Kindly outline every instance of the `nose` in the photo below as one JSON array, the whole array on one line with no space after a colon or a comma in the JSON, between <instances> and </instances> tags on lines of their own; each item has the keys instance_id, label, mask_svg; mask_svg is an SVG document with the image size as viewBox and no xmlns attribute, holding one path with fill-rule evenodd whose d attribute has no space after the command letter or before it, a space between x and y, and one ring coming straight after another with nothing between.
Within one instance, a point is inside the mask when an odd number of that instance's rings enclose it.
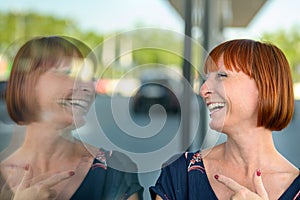
<instances>
[{"instance_id":1,"label":"nose","mask_svg":"<svg viewBox=\"0 0 300 200\"><path fill-rule=\"evenodd\" d=\"M83 87L85 86L81 87L82 91L86 92L86 93L90 94L94 92L94 88L90 87Z\"/></svg>"},{"instance_id":2,"label":"nose","mask_svg":"<svg viewBox=\"0 0 300 200\"><path fill-rule=\"evenodd\" d=\"M93 83L94 82L89 82L91 83L87 83L82 86L82 90L87 93L91 95L94 93L95 93L95 87Z\"/></svg>"},{"instance_id":3,"label":"nose","mask_svg":"<svg viewBox=\"0 0 300 200\"><path fill-rule=\"evenodd\" d=\"M80 91L83 92L88 95L93 95L95 93L95 89L94 84L92 81L85 81L77 80L75 84L75 88Z\"/></svg>"},{"instance_id":4,"label":"nose","mask_svg":"<svg viewBox=\"0 0 300 200\"><path fill-rule=\"evenodd\" d=\"M200 89L200 94L203 99L204 97L204 99L209 97L209 96L212 92L212 90L210 90L208 85L206 81L202 84L202 85Z\"/></svg>"}]
</instances>

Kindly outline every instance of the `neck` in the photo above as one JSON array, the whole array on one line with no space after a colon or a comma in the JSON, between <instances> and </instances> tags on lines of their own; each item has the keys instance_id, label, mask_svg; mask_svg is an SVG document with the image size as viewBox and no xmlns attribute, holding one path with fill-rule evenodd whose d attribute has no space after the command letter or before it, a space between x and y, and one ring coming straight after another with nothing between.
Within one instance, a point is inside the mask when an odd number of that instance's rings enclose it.
<instances>
[{"instance_id":1,"label":"neck","mask_svg":"<svg viewBox=\"0 0 300 200\"><path fill-rule=\"evenodd\" d=\"M255 128L241 131L232 133L229 135L224 147L224 156L225 160L234 165L240 167L244 169L246 174L253 174L253 170L254 171L258 169L264 170L269 168L268 167L275 161L271 159L278 158L279 154L276 149L273 142L272 135L272 131L259 127Z\"/></svg>"},{"instance_id":2,"label":"neck","mask_svg":"<svg viewBox=\"0 0 300 200\"><path fill-rule=\"evenodd\" d=\"M56 129L46 124L34 123L27 126L26 134L23 145L18 150L26 155L26 162L33 164L42 171L48 171L52 164L55 169L55 164L68 157L69 159L76 155L76 144L77 142L75 138L73 138L70 131L64 131Z\"/></svg>"}]
</instances>

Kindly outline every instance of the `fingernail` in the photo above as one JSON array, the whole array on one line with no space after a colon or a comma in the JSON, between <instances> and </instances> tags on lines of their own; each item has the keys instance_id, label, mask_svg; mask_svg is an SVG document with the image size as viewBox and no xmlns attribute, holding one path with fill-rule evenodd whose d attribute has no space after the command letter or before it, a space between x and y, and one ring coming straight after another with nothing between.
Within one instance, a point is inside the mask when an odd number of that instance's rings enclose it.
<instances>
[{"instance_id":1,"label":"fingernail","mask_svg":"<svg viewBox=\"0 0 300 200\"><path fill-rule=\"evenodd\" d=\"M219 175L216 175L214 177L217 181L219 177Z\"/></svg>"},{"instance_id":2,"label":"fingernail","mask_svg":"<svg viewBox=\"0 0 300 200\"><path fill-rule=\"evenodd\" d=\"M261 170L259 168L256 172L257 177L258 176L261 176Z\"/></svg>"},{"instance_id":3,"label":"fingernail","mask_svg":"<svg viewBox=\"0 0 300 200\"><path fill-rule=\"evenodd\" d=\"M71 176L75 175L75 172L74 171L70 171L69 174L69 176Z\"/></svg>"}]
</instances>

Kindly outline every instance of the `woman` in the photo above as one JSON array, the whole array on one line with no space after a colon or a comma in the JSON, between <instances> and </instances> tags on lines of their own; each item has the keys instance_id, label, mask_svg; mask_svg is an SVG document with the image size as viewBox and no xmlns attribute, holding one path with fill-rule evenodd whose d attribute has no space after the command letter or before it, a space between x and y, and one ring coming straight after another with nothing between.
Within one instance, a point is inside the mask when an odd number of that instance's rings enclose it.
<instances>
[{"instance_id":1,"label":"woman","mask_svg":"<svg viewBox=\"0 0 300 200\"><path fill-rule=\"evenodd\" d=\"M227 135L227 141L211 148L193 153L186 153L174 162L163 168L160 176L155 186L151 188L152 197L158 199L255 199L300 199L300 179L299 170L283 157L275 148L272 137L272 131L279 131L286 127L292 119L294 106L293 88L290 69L289 65L283 53L275 45L242 39L224 42L213 49L206 60L204 67L207 79L200 89L200 93L210 112L210 127Z\"/></svg>"},{"instance_id":2,"label":"woman","mask_svg":"<svg viewBox=\"0 0 300 200\"><path fill-rule=\"evenodd\" d=\"M29 199L46 199L50 198L63 199L137 199L141 195L142 189L139 184L137 175L116 170L110 167L111 162L118 162L121 166L132 162L120 153L107 151L86 145L72 136L72 130L84 125L85 121L84 117L87 113L95 98L93 79L94 70L97 64L95 56L85 44L73 38L60 36L35 38L25 43L20 49L15 57L7 87L6 96L7 109L11 117L17 124L26 126L26 134L23 144L14 153L0 164L3 187L13 195L15 199L24 199L23 195L27 195Z\"/></svg>"}]
</instances>

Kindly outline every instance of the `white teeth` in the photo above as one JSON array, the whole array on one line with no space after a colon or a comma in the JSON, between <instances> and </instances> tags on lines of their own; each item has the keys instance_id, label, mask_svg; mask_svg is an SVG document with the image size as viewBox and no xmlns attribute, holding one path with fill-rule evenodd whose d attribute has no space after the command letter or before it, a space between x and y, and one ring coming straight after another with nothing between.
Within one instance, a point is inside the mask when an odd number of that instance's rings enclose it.
<instances>
[{"instance_id":1,"label":"white teeth","mask_svg":"<svg viewBox=\"0 0 300 200\"><path fill-rule=\"evenodd\" d=\"M218 109L220 109L224 107L225 105L225 103L212 103L208 105L208 109L211 111Z\"/></svg>"},{"instance_id":2,"label":"white teeth","mask_svg":"<svg viewBox=\"0 0 300 200\"><path fill-rule=\"evenodd\" d=\"M84 101L80 100L71 100L69 101L71 105L79 106L84 108L88 107L88 103Z\"/></svg>"},{"instance_id":3,"label":"white teeth","mask_svg":"<svg viewBox=\"0 0 300 200\"><path fill-rule=\"evenodd\" d=\"M80 100L74 100L76 99L71 100L61 99L62 100L58 100L58 103L64 106L68 106L69 105L74 106L78 106L83 108L87 108L88 107L88 103L86 101Z\"/></svg>"},{"instance_id":4,"label":"white teeth","mask_svg":"<svg viewBox=\"0 0 300 200\"><path fill-rule=\"evenodd\" d=\"M61 99L57 101L58 103L64 106L67 106L69 104L67 100L63 100Z\"/></svg>"}]
</instances>

